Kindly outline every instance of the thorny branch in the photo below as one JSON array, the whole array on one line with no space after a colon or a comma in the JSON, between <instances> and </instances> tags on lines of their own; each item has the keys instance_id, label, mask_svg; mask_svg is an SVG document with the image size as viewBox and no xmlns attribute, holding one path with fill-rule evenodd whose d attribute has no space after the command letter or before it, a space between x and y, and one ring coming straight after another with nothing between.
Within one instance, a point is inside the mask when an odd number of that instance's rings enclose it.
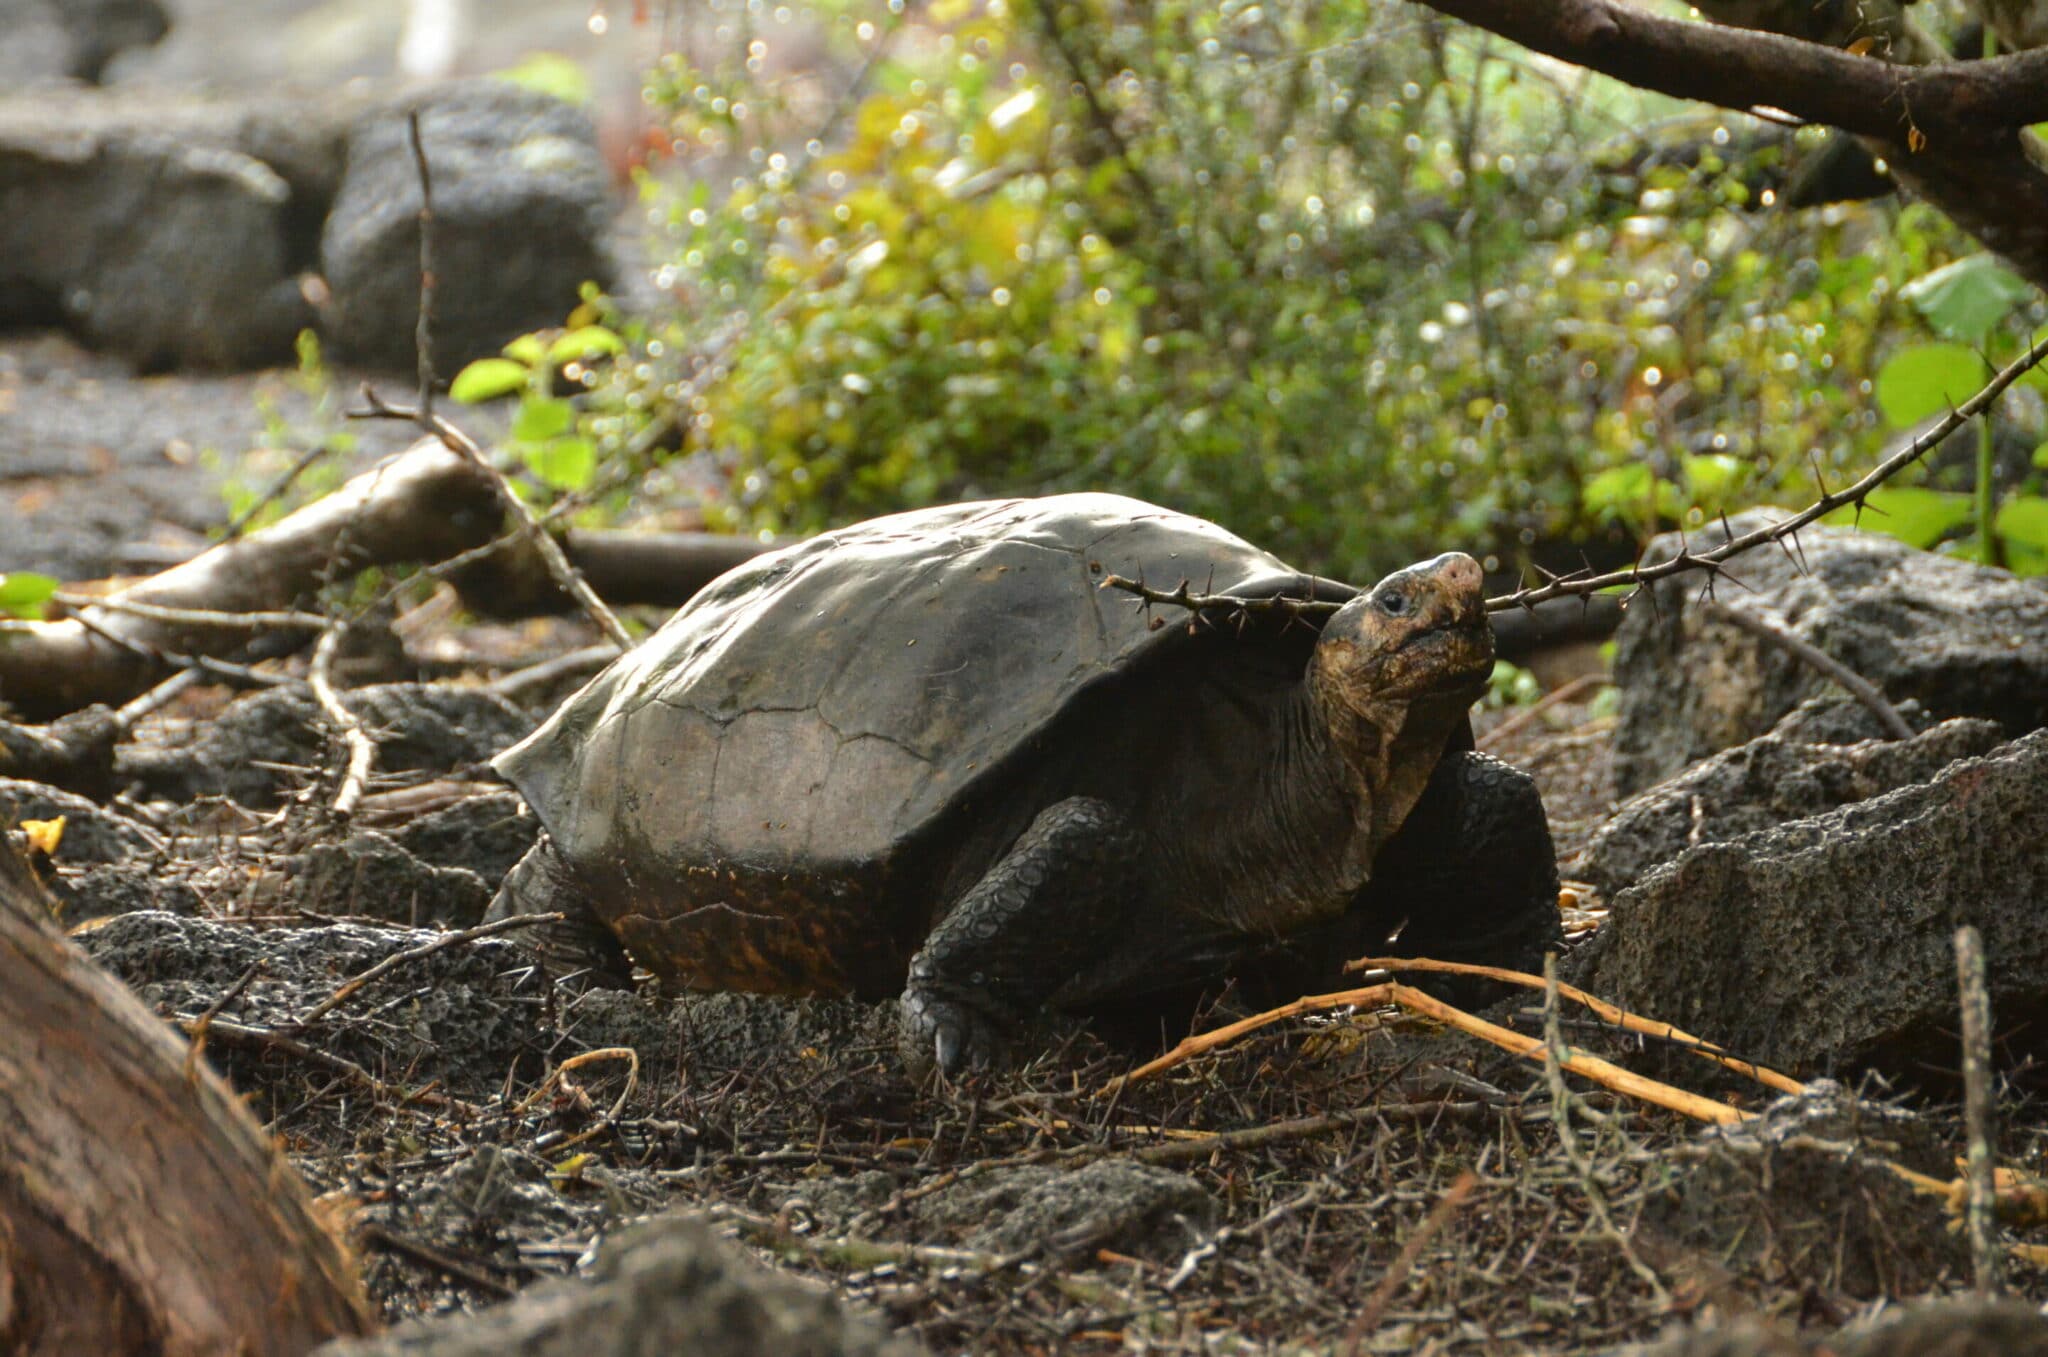
<instances>
[{"instance_id":1,"label":"thorny branch","mask_svg":"<svg viewBox=\"0 0 2048 1357\"><path fill-rule=\"evenodd\" d=\"M1624 605L1651 582L1697 569L1719 578L1727 561L1762 545L1795 539L1796 532L1840 508L1854 507L1860 514L1873 491L1916 462L1989 407L2009 387L2048 358L2048 337L2044 337L1994 375L1985 385L1926 432L1880 462L1859 479L1841 490L1826 493L1787 519L1728 538L1718 546L1698 552L1686 545L1667 558L1601 574L1547 575L1545 584L1486 599L1488 612L1527 609L1555 598L1583 597L1627 588ZM1231 594L1195 591L1185 579L1169 591L1121 575L1109 574L1099 587L1133 593L1143 606L1174 606L1194 613L1206 625L1225 625L1248 616L1281 616L1290 619L1327 619L1344 605L1338 601L1289 597L1249 598Z\"/></svg>"}]
</instances>

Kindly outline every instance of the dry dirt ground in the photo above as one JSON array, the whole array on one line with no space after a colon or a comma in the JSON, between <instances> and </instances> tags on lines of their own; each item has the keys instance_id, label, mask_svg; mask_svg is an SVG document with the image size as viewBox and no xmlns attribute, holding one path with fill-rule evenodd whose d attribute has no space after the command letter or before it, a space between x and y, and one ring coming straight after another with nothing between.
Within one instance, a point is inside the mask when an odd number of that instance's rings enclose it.
<instances>
[{"instance_id":1,"label":"dry dirt ground","mask_svg":"<svg viewBox=\"0 0 2048 1357\"><path fill-rule=\"evenodd\" d=\"M1896 1124L1873 1105L1813 1100L1733 1139L1703 1140L1697 1122L1542 1068L1390 1009L1339 1010L1288 1020L1119 1090L1117 1078L1185 1033L1057 1031L1028 1066L953 1086L913 1082L897 1062L890 1011L846 1002L586 991L559 986L520 949L516 930L440 946L424 924L475 925L491 888L535 832L514 797L477 766L533 717L474 681L371 696L383 771L362 810L346 825L327 812L337 765L309 700L287 687L224 709L227 693L198 689L143 725L121 759L128 792L109 812L7 789L17 818L72 815L48 873L80 942L168 1018L203 1030L204 1047L318 1190L347 1207L369 1288L389 1320L489 1305L538 1279L567 1272L622 1221L673 1207L697 1208L772 1267L812 1279L940 1352L1581 1352L1650 1338L1681 1320L1755 1313L1815 1329L1968 1284L1969 1256L1941 1204L1906 1187L1888 1162L1946 1179L1962 1137L1938 1097ZM1607 808L1606 729L1568 705L1495 746L1540 778L1566 855ZM1758 1110L1775 1095L1703 1061L1673 1060L1569 1009L1548 1018L1565 1040L1626 1063L1647 1057L1715 1100ZM2005 1109L2002 1162L2038 1166L2048 1117L2025 1105ZM469 654L574 648L573 626L470 635ZM1544 1032L1540 995L1490 1012L1517 1032ZM2048 1299L2048 1280L2016 1263L2009 1282L2020 1295Z\"/></svg>"}]
</instances>

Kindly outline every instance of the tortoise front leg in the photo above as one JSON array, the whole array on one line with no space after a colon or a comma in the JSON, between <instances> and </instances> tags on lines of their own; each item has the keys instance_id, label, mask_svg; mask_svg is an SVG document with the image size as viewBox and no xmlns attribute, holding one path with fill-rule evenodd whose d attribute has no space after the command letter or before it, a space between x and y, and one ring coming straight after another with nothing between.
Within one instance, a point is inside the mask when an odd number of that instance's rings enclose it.
<instances>
[{"instance_id":1,"label":"tortoise front leg","mask_svg":"<svg viewBox=\"0 0 2048 1357\"><path fill-rule=\"evenodd\" d=\"M902 1038L907 1059L916 1065L928 1051L947 1074L992 1062L1002 1049L1004 1033L1040 1007L1127 931L1139 885L1140 839L1119 809L1097 798L1073 797L1046 808L935 927L911 963L902 1005Z\"/></svg>"},{"instance_id":2,"label":"tortoise front leg","mask_svg":"<svg viewBox=\"0 0 2048 1357\"><path fill-rule=\"evenodd\" d=\"M1353 908L1386 930L1406 919L1391 949L1396 954L1541 972L1544 954L1561 942L1556 855L1540 796L1530 775L1488 755L1465 750L1444 756L1419 803L1376 858L1372 879ZM1416 982L1469 1002L1492 998L1500 987L1484 982L1450 982L1416 973Z\"/></svg>"}]
</instances>

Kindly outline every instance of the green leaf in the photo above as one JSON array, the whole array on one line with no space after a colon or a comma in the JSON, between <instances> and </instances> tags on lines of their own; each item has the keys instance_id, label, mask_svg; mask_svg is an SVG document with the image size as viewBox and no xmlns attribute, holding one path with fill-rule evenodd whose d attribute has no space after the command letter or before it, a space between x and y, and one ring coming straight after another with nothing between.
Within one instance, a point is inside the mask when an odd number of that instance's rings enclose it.
<instances>
[{"instance_id":1,"label":"green leaf","mask_svg":"<svg viewBox=\"0 0 2048 1357\"><path fill-rule=\"evenodd\" d=\"M1869 510L1858 518L1852 505L1829 513L1824 521L1834 524L1851 524L1892 537L1922 550L1933 546L1952 530L1970 521L1974 510L1974 498L1967 493L1939 491L1917 487L1880 487L1868 497Z\"/></svg>"},{"instance_id":2,"label":"green leaf","mask_svg":"<svg viewBox=\"0 0 2048 1357\"><path fill-rule=\"evenodd\" d=\"M578 63L558 53L536 52L527 56L513 66L496 73L496 78L551 96L565 103L587 105L592 101L593 93L590 77Z\"/></svg>"},{"instance_id":3,"label":"green leaf","mask_svg":"<svg viewBox=\"0 0 2048 1357\"><path fill-rule=\"evenodd\" d=\"M0 612L31 620L40 620L44 614L44 606L59 588L59 581L49 576L30 572L13 572L0 575Z\"/></svg>"},{"instance_id":4,"label":"green leaf","mask_svg":"<svg viewBox=\"0 0 2048 1357\"><path fill-rule=\"evenodd\" d=\"M568 401L556 399L528 399L521 402L511 429L513 437L523 442L538 443L547 441L567 432L575 423L576 411Z\"/></svg>"},{"instance_id":5,"label":"green leaf","mask_svg":"<svg viewBox=\"0 0 2048 1357\"><path fill-rule=\"evenodd\" d=\"M1994 521L1994 532L2005 546L2007 557L2015 570L2027 574L2048 573L2048 497L2016 495L2007 499L1999 508Z\"/></svg>"},{"instance_id":6,"label":"green leaf","mask_svg":"<svg viewBox=\"0 0 2048 1357\"><path fill-rule=\"evenodd\" d=\"M554 365L600 355L615 355L625 351L625 343L618 335L602 326L590 325L571 330L558 337L548 349L547 360Z\"/></svg>"},{"instance_id":7,"label":"green leaf","mask_svg":"<svg viewBox=\"0 0 2048 1357\"><path fill-rule=\"evenodd\" d=\"M465 404L476 404L517 392L526 386L531 370L523 364L504 358L485 358L469 363L454 379L449 389L452 399Z\"/></svg>"},{"instance_id":8,"label":"green leaf","mask_svg":"<svg viewBox=\"0 0 2048 1357\"><path fill-rule=\"evenodd\" d=\"M1892 355L1877 374L1875 395L1887 423L1895 428L1906 428L1930 416L1944 412L1975 394L1989 376L1985 362L1975 351L1957 344L1938 343L1911 346Z\"/></svg>"},{"instance_id":9,"label":"green leaf","mask_svg":"<svg viewBox=\"0 0 2048 1357\"><path fill-rule=\"evenodd\" d=\"M546 484L559 490L576 491L587 487L594 477L596 466L595 447L591 440L579 437L557 439L522 450L522 455L529 469Z\"/></svg>"},{"instance_id":10,"label":"green leaf","mask_svg":"<svg viewBox=\"0 0 2048 1357\"><path fill-rule=\"evenodd\" d=\"M1687 487L1697 504L1707 510L1718 508L1748 469L1748 462L1725 453L1682 457Z\"/></svg>"},{"instance_id":11,"label":"green leaf","mask_svg":"<svg viewBox=\"0 0 2048 1357\"><path fill-rule=\"evenodd\" d=\"M1581 494L1584 507L1598 514L1632 516L1640 513L1652 488L1653 473L1646 463L1635 463L1603 470L1584 482Z\"/></svg>"},{"instance_id":12,"label":"green leaf","mask_svg":"<svg viewBox=\"0 0 2048 1357\"><path fill-rule=\"evenodd\" d=\"M1933 329L1945 337L1974 345L1984 345L1993 330L2016 306L2036 296L2034 288L1987 253L1978 253L1950 263L1902 286L1898 295L1912 304Z\"/></svg>"},{"instance_id":13,"label":"green leaf","mask_svg":"<svg viewBox=\"0 0 2048 1357\"><path fill-rule=\"evenodd\" d=\"M2034 450L2031 459L2031 463L2034 467L2048 469L2048 443L2043 443Z\"/></svg>"},{"instance_id":14,"label":"green leaf","mask_svg":"<svg viewBox=\"0 0 2048 1357\"><path fill-rule=\"evenodd\" d=\"M529 333L517 337L503 347L502 352L506 357L529 367L541 366L546 361L547 347L539 335Z\"/></svg>"}]
</instances>

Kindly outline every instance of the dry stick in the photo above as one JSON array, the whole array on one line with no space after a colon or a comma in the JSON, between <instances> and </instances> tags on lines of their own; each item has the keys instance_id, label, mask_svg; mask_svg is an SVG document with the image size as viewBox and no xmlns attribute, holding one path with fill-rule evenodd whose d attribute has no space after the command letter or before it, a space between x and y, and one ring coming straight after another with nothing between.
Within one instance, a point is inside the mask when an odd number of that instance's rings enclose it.
<instances>
[{"instance_id":1,"label":"dry stick","mask_svg":"<svg viewBox=\"0 0 2048 1357\"><path fill-rule=\"evenodd\" d=\"M114 718L117 729L124 733L131 731L140 721L160 710L200 681L201 675L197 669L183 669L175 672L146 692L123 705L115 711Z\"/></svg>"},{"instance_id":2,"label":"dry stick","mask_svg":"<svg viewBox=\"0 0 2048 1357\"><path fill-rule=\"evenodd\" d=\"M569 1072L589 1063L623 1059L629 1063L625 1087L609 1110L596 1125L549 1147L549 1153L557 1153L582 1143L614 1125L638 1086L641 1060L633 1047L613 1047L587 1051L562 1062L543 1080L539 1086L513 1109L514 1115L524 1113L564 1079Z\"/></svg>"},{"instance_id":3,"label":"dry stick","mask_svg":"<svg viewBox=\"0 0 2048 1357\"><path fill-rule=\"evenodd\" d=\"M1611 675L1600 673L1582 675L1562 685L1476 738L1477 748L1484 749L1499 743L1529 724L1545 712L1562 703L1572 700L1590 688L1611 686L1613 682Z\"/></svg>"},{"instance_id":4,"label":"dry stick","mask_svg":"<svg viewBox=\"0 0 2048 1357\"><path fill-rule=\"evenodd\" d=\"M209 1039L219 1044L250 1049L272 1049L348 1078L378 1099L401 1105L412 1103L461 1113L470 1118L482 1118L481 1109L453 1097L426 1089L410 1093L386 1083L357 1063L312 1046L275 1030L214 1018L205 1029ZM176 1020L182 1032L193 1036L197 1019L180 1017Z\"/></svg>"},{"instance_id":5,"label":"dry stick","mask_svg":"<svg viewBox=\"0 0 2048 1357\"><path fill-rule=\"evenodd\" d=\"M431 325L436 284L432 243L434 218L431 173L423 143L420 108L408 112L408 135L421 192L421 207L418 214L420 291L415 338L418 384L417 405L424 419L431 419L434 414L435 378L431 349Z\"/></svg>"},{"instance_id":6,"label":"dry stick","mask_svg":"<svg viewBox=\"0 0 2048 1357\"><path fill-rule=\"evenodd\" d=\"M1968 1143L1966 1163L1967 1193L1967 1226L1972 1262L1974 1292L1981 1298L1992 1298L2000 1289L2000 1259L1995 1233L1995 1169L1990 1125L1994 1102L1990 1083L1991 1023L1983 941L1976 927L1965 925L1957 930L1954 941L1960 995L1965 1115Z\"/></svg>"},{"instance_id":7,"label":"dry stick","mask_svg":"<svg viewBox=\"0 0 2048 1357\"><path fill-rule=\"evenodd\" d=\"M1913 738L1915 731L1874 685L1822 650L1795 634L1780 620L1766 612L1739 610L1709 599L1703 606L1707 616L1729 624L1769 644L1776 645L1832 679L1875 715L1894 738L1904 740Z\"/></svg>"},{"instance_id":8,"label":"dry stick","mask_svg":"<svg viewBox=\"0 0 2048 1357\"><path fill-rule=\"evenodd\" d=\"M540 526L539 520L483 450L469 435L440 415L428 411L388 404L365 382L360 391L369 408L366 412L350 412L350 418L376 417L410 421L436 437L452 451L469 461L491 483L500 501L520 526L520 533L534 546L554 581L577 602L582 611L621 651L632 648L632 639L618 619L566 557L559 543Z\"/></svg>"},{"instance_id":9,"label":"dry stick","mask_svg":"<svg viewBox=\"0 0 2048 1357\"><path fill-rule=\"evenodd\" d=\"M1453 1216L1477 1185L1477 1175L1469 1169L1461 1172L1445 1195L1407 1240L1350 1327L1347 1336L1346 1357L1357 1357L1367 1336L1376 1329L1426 1247L1448 1224Z\"/></svg>"},{"instance_id":10,"label":"dry stick","mask_svg":"<svg viewBox=\"0 0 2048 1357\"><path fill-rule=\"evenodd\" d=\"M224 543L238 539L257 515L265 510L288 490L306 470L318 460L332 452L333 444L324 441L302 453L286 471L281 474L223 529L220 541Z\"/></svg>"},{"instance_id":11,"label":"dry stick","mask_svg":"<svg viewBox=\"0 0 2048 1357\"><path fill-rule=\"evenodd\" d=\"M98 596L60 590L53 598L71 609L95 608L178 624L255 631L280 629L321 630L328 626L328 619L319 614L296 610L233 612L165 606L113 596Z\"/></svg>"},{"instance_id":12,"label":"dry stick","mask_svg":"<svg viewBox=\"0 0 2048 1357\"><path fill-rule=\"evenodd\" d=\"M516 916L441 935L429 942L391 955L349 979L303 1016L286 1024L293 1030L302 1030L335 1009L367 985L401 967L457 945L518 929L562 921L566 916L559 913Z\"/></svg>"},{"instance_id":13,"label":"dry stick","mask_svg":"<svg viewBox=\"0 0 2048 1357\"><path fill-rule=\"evenodd\" d=\"M1716 1044L1669 1024L1634 1014L1574 986L1559 983L1557 993L1588 1008L1604 1020L1619 1027L1674 1044L1783 1093L1804 1094L1807 1085L1777 1071L1731 1055ZM1420 958L1370 957L1346 963L1345 971L1417 971L1463 975L1486 978L1537 990L1547 990L1544 977L1497 967Z\"/></svg>"},{"instance_id":14,"label":"dry stick","mask_svg":"<svg viewBox=\"0 0 2048 1357\"><path fill-rule=\"evenodd\" d=\"M616 657L617 652L612 646L588 646L511 671L484 685L484 690L497 696L510 698L531 688L547 684L565 676L574 675L603 666Z\"/></svg>"},{"instance_id":15,"label":"dry stick","mask_svg":"<svg viewBox=\"0 0 2048 1357\"><path fill-rule=\"evenodd\" d=\"M1489 1105L1479 1101L1438 1101L1367 1106L1199 1136L1195 1138L1136 1148L1125 1152L1135 1161L1154 1166L1199 1161L1221 1152L1264 1148L1313 1138L1327 1133L1390 1118L1408 1121L1426 1121L1469 1116L1484 1112ZM1106 1157L1114 1153L1104 1146L1087 1146L1087 1157Z\"/></svg>"},{"instance_id":16,"label":"dry stick","mask_svg":"<svg viewBox=\"0 0 2048 1357\"><path fill-rule=\"evenodd\" d=\"M1297 1196L1273 1207L1255 1220L1243 1226L1225 1225L1214 1231L1201 1243L1185 1252L1174 1272L1164 1281L1162 1289L1169 1293L1176 1291L1193 1275L1203 1262L1219 1253L1223 1245L1234 1239L1257 1234L1298 1211L1321 1200L1331 1190L1328 1180L1318 1180Z\"/></svg>"},{"instance_id":17,"label":"dry stick","mask_svg":"<svg viewBox=\"0 0 2048 1357\"><path fill-rule=\"evenodd\" d=\"M1602 574L1553 577L1541 586L1486 599L1488 612L1531 607L1554 598L1586 596L1625 586L1638 590L1651 582L1690 570L1705 570L1718 575L1723 562L1763 544L1780 542L1834 510L1851 505L1861 507L1871 492L1925 455L1983 411L2012 384L2048 358L2048 337L2044 337L1992 377L1980 390L1948 413L1940 422L1844 489L1826 494L1785 520L1734 536L1713 549L1696 552L1685 546L1671 558ZM1225 610L1235 613L1281 613L1291 617L1327 617L1343 605L1338 602L1279 597L1251 599L1192 591L1185 580L1174 590L1159 590L1140 581L1111 574L1101 585L1131 593L1147 604L1172 605L1192 611Z\"/></svg>"},{"instance_id":18,"label":"dry stick","mask_svg":"<svg viewBox=\"0 0 2048 1357\"><path fill-rule=\"evenodd\" d=\"M348 751L348 758L341 783L331 805L334 814L343 818L351 816L365 789L374 763L376 748L362 721L343 705L332 683L332 671L341 641L348 628L346 621L338 619L322 633L315 648L308 674L308 681L318 705L341 736Z\"/></svg>"},{"instance_id":19,"label":"dry stick","mask_svg":"<svg viewBox=\"0 0 2048 1357\"><path fill-rule=\"evenodd\" d=\"M1552 1101L1552 1122L1559 1144L1577 1176L1598 1228L1617 1248L1632 1271L1649 1286L1660 1309L1669 1305L1669 1297L1659 1277L1637 1256L1627 1236L1614 1223L1605 1197L1579 1145L1571 1123L1573 1100L1562 1074L1574 1055L1562 1038L1554 956L1545 956L1542 1058Z\"/></svg>"}]
</instances>

